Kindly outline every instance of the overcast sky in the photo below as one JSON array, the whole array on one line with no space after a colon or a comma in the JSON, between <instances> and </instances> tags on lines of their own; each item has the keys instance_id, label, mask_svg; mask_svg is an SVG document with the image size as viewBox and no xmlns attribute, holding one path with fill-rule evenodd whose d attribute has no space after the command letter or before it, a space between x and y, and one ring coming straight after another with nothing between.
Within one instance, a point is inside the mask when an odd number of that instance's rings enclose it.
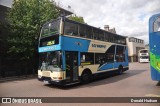
<instances>
[{"instance_id":1,"label":"overcast sky","mask_svg":"<svg viewBox=\"0 0 160 106\"><path fill-rule=\"evenodd\" d=\"M8 7L12 7L11 6L13 2L13 0L0 0L0 4Z\"/></svg>"},{"instance_id":2,"label":"overcast sky","mask_svg":"<svg viewBox=\"0 0 160 106\"><path fill-rule=\"evenodd\" d=\"M151 15L159 12L160 14L160 0L54 0L67 7L69 5L73 9L75 14L79 16L82 16L87 24L103 29L104 25L109 25L111 29L112 28L115 27L117 34L123 35L125 36L136 37L145 40L145 43L148 43L148 22L149 18ZM7 5L12 3L12 0L0 0L0 4Z\"/></svg>"},{"instance_id":3,"label":"overcast sky","mask_svg":"<svg viewBox=\"0 0 160 106\"><path fill-rule=\"evenodd\" d=\"M104 26L105 25L109 25L111 29L112 28L115 27L116 29L117 34L123 35L126 36L130 36L138 38L145 40L145 43L148 43L148 22L149 18L151 15L159 12L160 14L160 0L55 0L66 6L71 6L71 7L74 11L75 14L79 16L82 16L87 24L97 27L101 27L102 30Z\"/></svg>"}]
</instances>

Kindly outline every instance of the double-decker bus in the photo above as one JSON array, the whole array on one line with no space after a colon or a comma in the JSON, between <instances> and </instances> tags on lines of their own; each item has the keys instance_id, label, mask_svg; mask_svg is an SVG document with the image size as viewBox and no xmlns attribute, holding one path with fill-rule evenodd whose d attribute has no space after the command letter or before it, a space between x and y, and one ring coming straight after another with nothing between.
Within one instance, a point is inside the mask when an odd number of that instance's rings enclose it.
<instances>
[{"instance_id":1,"label":"double-decker bus","mask_svg":"<svg viewBox=\"0 0 160 106\"><path fill-rule=\"evenodd\" d=\"M149 50L147 49L141 49L140 51L139 49L138 56L139 62L142 63L149 62Z\"/></svg>"},{"instance_id":2,"label":"double-decker bus","mask_svg":"<svg viewBox=\"0 0 160 106\"><path fill-rule=\"evenodd\" d=\"M150 54L150 60L151 72L151 76L152 80L160 81L160 13L155 15L154 14L151 18L150 16L149 25L149 38Z\"/></svg>"},{"instance_id":3,"label":"double-decker bus","mask_svg":"<svg viewBox=\"0 0 160 106\"><path fill-rule=\"evenodd\" d=\"M42 26L41 32L39 40L39 45L38 49L40 58L39 57L39 62L38 79L47 83L63 85L68 85L81 82L86 83L90 82L92 80L93 76L98 74L107 72L112 71L118 72L120 74L128 69L128 50L126 44L126 37L125 37L105 31L99 28L93 27L86 24L79 23L68 19L63 17L57 19L49 21Z\"/></svg>"}]
</instances>

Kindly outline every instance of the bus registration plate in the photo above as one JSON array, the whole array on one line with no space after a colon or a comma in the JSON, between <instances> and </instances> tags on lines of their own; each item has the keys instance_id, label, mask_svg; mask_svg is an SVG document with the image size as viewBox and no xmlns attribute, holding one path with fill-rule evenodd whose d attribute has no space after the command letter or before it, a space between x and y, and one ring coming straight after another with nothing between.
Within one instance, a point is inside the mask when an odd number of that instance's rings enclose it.
<instances>
[{"instance_id":1,"label":"bus registration plate","mask_svg":"<svg viewBox=\"0 0 160 106\"><path fill-rule=\"evenodd\" d=\"M44 81L43 80L44 84L49 84L49 82L45 80Z\"/></svg>"}]
</instances>

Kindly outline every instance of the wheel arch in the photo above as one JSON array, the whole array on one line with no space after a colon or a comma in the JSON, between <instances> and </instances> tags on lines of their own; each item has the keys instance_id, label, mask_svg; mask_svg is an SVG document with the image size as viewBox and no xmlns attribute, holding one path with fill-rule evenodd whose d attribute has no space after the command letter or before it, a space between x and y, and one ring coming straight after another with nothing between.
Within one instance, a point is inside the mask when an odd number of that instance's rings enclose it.
<instances>
[{"instance_id":1,"label":"wheel arch","mask_svg":"<svg viewBox=\"0 0 160 106\"><path fill-rule=\"evenodd\" d=\"M122 68L123 70L123 65L121 63L118 68L119 69L121 69Z\"/></svg>"},{"instance_id":2,"label":"wheel arch","mask_svg":"<svg viewBox=\"0 0 160 106\"><path fill-rule=\"evenodd\" d=\"M81 77L83 73L88 73L92 74L92 72L89 68L85 68L82 72L81 75Z\"/></svg>"}]
</instances>

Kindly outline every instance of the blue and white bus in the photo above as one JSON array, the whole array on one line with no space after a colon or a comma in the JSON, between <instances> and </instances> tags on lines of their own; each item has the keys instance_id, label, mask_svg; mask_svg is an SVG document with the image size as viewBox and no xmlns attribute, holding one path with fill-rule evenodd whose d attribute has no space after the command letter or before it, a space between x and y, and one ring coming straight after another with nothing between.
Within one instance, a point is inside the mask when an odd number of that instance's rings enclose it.
<instances>
[{"instance_id":1,"label":"blue and white bus","mask_svg":"<svg viewBox=\"0 0 160 106\"><path fill-rule=\"evenodd\" d=\"M159 81L160 81L160 13L155 15L154 14L151 18L150 16L149 25L149 38L150 54L150 58L151 72L151 76L152 80Z\"/></svg>"},{"instance_id":2,"label":"blue and white bus","mask_svg":"<svg viewBox=\"0 0 160 106\"><path fill-rule=\"evenodd\" d=\"M38 79L47 83L63 85L68 85L81 82L86 83L90 82L94 75L111 71L118 72L120 75L124 71L128 70L128 50L126 44L126 37L111 33L95 27L73 21L63 17L57 19L49 21L43 25L40 36L39 41L39 62Z\"/></svg>"}]
</instances>

